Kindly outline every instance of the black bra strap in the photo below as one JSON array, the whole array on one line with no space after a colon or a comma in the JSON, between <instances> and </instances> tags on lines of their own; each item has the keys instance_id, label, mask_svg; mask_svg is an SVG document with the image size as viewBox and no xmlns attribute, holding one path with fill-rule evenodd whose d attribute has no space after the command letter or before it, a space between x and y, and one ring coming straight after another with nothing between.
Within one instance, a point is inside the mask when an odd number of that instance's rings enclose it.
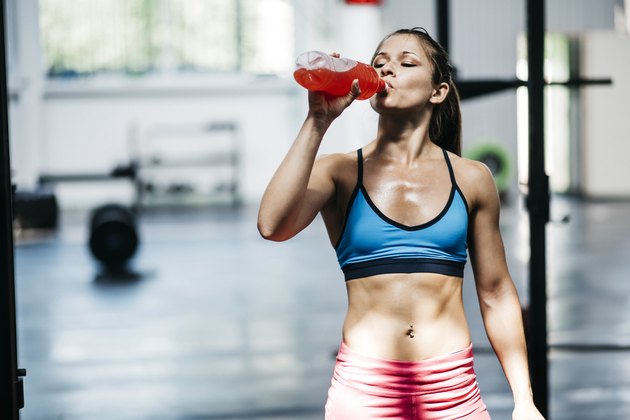
<instances>
[{"instance_id":1,"label":"black bra strap","mask_svg":"<svg viewBox=\"0 0 630 420\"><path fill-rule=\"evenodd\" d=\"M457 184L455 178L454 171L452 167L450 159L446 150L447 149L442 149L444 154L445 159L447 164L451 180L453 186L457 186Z\"/></svg>"},{"instance_id":2,"label":"black bra strap","mask_svg":"<svg viewBox=\"0 0 630 420\"><path fill-rule=\"evenodd\" d=\"M357 151L358 175L357 173L357 185L361 185L364 183L362 182L363 176L363 159L362 148L359 148Z\"/></svg>"}]
</instances>

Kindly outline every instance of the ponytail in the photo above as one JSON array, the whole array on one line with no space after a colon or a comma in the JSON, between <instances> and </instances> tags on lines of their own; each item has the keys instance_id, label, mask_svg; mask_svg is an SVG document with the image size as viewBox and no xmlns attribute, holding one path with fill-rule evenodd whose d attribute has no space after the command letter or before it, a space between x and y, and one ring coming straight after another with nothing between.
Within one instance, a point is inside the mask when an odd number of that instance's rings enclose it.
<instances>
[{"instance_id":1,"label":"ponytail","mask_svg":"<svg viewBox=\"0 0 630 420\"><path fill-rule=\"evenodd\" d=\"M449 91L447 97L442 103L435 105L432 114L429 127L429 135L431 140L439 146L461 157L461 140L462 126L460 106L459 95L455 85L451 79L449 82Z\"/></svg>"}]
</instances>

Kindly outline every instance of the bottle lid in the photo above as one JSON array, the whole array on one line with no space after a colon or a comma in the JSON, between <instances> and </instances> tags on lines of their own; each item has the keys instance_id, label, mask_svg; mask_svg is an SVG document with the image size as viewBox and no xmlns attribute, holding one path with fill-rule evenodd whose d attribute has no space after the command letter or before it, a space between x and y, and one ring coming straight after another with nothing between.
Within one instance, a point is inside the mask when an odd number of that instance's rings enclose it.
<instances>
[{"instance_id":1,"label":"bottle lid","mask_svg":"<svg viewBox=\"0 0 630 420\"><path fill-rule=\"evenodd\" d=\"M385 90L387 86L386 82L382 79L379 78L378 85L376 90L376 94L377 93L381 92Z\"/></svg>"}]
</instances>

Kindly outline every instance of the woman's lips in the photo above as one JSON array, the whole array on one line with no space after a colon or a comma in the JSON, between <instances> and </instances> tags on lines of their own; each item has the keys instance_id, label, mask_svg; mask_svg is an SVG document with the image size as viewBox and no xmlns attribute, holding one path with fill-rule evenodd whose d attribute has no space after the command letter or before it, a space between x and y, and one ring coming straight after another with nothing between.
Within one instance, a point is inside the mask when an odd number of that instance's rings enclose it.
<instances>
[{"instance_id":1,"label":"woman's lips","mask_svg":"<svg viewBox=\"0 0 630 420\"><path fill-rule=\"evenodd\" d=\"M376 94L379 96L386 96L391 89L393 89L392 85L389 82L385 81L385 89L384 89Z\"/></svg>"}]
</instances>

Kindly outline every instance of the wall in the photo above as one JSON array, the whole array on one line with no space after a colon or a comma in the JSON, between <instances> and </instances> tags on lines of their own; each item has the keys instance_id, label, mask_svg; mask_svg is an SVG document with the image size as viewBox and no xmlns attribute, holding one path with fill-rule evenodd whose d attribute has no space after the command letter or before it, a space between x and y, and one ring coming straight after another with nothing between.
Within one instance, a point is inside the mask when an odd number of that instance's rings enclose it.
<instances>
[{"instance_id":1,"label":"wall","mask_svg":"<svg viewBox=\"0 0 630 420\"><path fill-rule=\"evenodd\" d=\"M607 32L589 32L581 35L581 68L584 76L594 78L611 78L614 86L591 86L582 88L580 94L581 111L582 152L583 191L587 196L595 198L630 198L630 170L628 164L630 153L630 136L628 132L628 117L630 108L627 104L630 90L630 37L623 37Z\"/></svg>"},{"instance_id":2,"label":"wall","mask_svg":"<svg viewBox=\"0 0 630 420\"><path fill-rule=\"evenodd\" d=\"M39 32L37 24L38 4L37 0L25 0L17 1L13 0L8 10L20 24L9 26L8 43L13 46L14 53L9 57L13 62L9 67L9 80L11 84L11 98L9 111L11 124L10 131L10 140L11 162L14 175L14 180L20 188L28 188L34 185L41 160L40 150L44 141L44 133L42 129L42 100L43 82L39 36Z\"/></svg>"},{"instance_id":3,"label":"wall","mask_svg":"<svg viewBox=\"0 0 630 420\"><path fill-rule=\"evenodd\" d=\"M287 79L263 79L236 77L228 80L215 80L169 87L162 83L157 87L140 86L107 88L56 89L49 88L45 96L43 125L47 140L43 152L47 158L41 168L46 172L109 172L115 165L127 163L133 154L132 132L134 128L142 130L161 124L199 125L215 121L230 121L238 124L242 171L239 182L243 196L251 200L259 195L287 147L296 129L295 104L297 91ZM128 201L131 192L130 185L118 182L118 188L111 185L85 188L67 184L58 189L64 207L90 205L107 191L108 200L120 194Z\"/></svg>"}]
</instances>

